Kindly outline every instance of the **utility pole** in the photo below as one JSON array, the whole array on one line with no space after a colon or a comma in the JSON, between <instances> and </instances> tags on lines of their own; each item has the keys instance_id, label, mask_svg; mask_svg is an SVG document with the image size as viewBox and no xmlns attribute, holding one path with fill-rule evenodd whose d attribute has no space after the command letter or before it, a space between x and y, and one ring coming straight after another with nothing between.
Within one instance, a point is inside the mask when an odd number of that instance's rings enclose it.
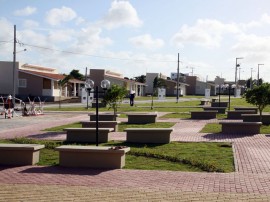
<instances>
[{"instance_id":1,"label":"utility pole","mask_svg":"<svg viewBox=\"0 0 270 202\"><path fill-rule=\"evenodd\" d=\"M12 102L14 107L15 107L15 100L16 88L16 84L15 80L16 81L15 77L16 69L16 42L17 44L16 37L16 25L14 25L14 42L13 57L13 94L12 92L13 96Z\"/></svg>"},{"instance_id":2,"label":"utility pole","mask_svg":"<svg viewBox=\"0 0 270 202\"><path fill-rule=\"evenodd\" d=\"M263 64L258 64L258 68L257 79L257 86L259 86L259 66L261 65L265 65Z\"/></svg>"},{"instance_id":3,"label":"utility pole","mask_svg":"<svg viewBox=\"0 0 270 202\"><path fill-rule=\"evenodd\" d=\"M253 68L251 68L251 74L250 85L250 89L252 89L252 76Z\"/></svg>"},{"instance_id":4,"label":"utility pole","mask_svg":"<svg viewBox=\"0 0 270 202\"><path fill-rule=\"evenodd\" d=\"M176 100L177 104L179 101L179 54L178 52L178 57L177 70L177 94L176 97L177 95Z\"/></svg>"}]
</instances>

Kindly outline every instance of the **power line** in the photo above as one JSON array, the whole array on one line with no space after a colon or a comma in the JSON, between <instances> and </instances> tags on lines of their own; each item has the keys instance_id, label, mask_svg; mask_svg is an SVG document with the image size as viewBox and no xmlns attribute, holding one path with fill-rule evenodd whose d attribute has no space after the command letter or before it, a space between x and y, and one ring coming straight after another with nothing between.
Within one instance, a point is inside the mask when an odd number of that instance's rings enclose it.
<instances>
[{"instance_id":1,"label":"power line","mask_svg":"<svg viewBox=\"0 0 270 202\"><path fill-rule=\"evenodd\" d=\"M39 46L25 43L22 42L17 40L17 43L21 46L27 46L31 47L36 48L47 50L60 52L69 54L80 55L86 56L99 58L106 59L120 60L127 61L144 62L169 62L174 63L178 61L174 60L176 61L170 60L157 60L153 58L152 59L152 60L134 59L123 58L111 57L105 56L95 55L84 53L80 53L76 52L68 51L57 49L46 47ZM11 40L9 41L0 41L0 43L10 43L13 41Z\"/></svg>"},{"instance_id":2,"label":"power line","mask_svg":"<svg viewBox=\"0 0 270 202\"><path fill-rule=\"evenodd\" d=\"M45 47L34 45L23 43L22 43L23 45L36 48L47 50L50 50L64 53L78 55L82 55L87 56L100 58L105 59L123 60L128 61L145 62L176 62L178 61L161 60L147 60L131 59L123 58L111 57L95 55L83 53L79 53L75 52L62 50L50 48L49 47Z\"/></svg>"}]
</instances>

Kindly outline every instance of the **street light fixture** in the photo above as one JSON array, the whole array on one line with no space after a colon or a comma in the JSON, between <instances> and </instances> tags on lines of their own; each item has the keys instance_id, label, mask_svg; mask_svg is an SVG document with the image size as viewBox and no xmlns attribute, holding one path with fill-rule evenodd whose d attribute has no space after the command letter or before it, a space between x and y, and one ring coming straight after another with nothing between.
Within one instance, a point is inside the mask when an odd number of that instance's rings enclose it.
<instances>
[{"instance_id":1,"label":"street light fixture","mask_svg":"<svg viewBox=\"0 0 270 202\"><path fill-rule=\"evenodd\" d=\"M259 86L259 66L260 66L265 64L258 64L258 68L257 79L257 86Z\"/></svg>"},{"instance_id":2,"label":"street light fixture","mask_svg":"<svg viewBox=\"0 0 270 202\"><path fill-rule=\"evenodd\" d=\"M99 114L98 107L99 109L98 102L98 94L101 93L105 93L106 91L110 86L110 81L106 80L102 80L101 83L101 89L102 87L103 91L99 92L99 88L97 84L94 91L96 99L96 146L98 146L99 142L98 135L99 137L99 125L98 127L99 121L99 117L98 112ZM88 96L93 88L94 90L94 81L90 80L92 79L87 79L85 83L88 94ZM87 102L88 104L88 101Z\"/></svg>"}]
</instances>

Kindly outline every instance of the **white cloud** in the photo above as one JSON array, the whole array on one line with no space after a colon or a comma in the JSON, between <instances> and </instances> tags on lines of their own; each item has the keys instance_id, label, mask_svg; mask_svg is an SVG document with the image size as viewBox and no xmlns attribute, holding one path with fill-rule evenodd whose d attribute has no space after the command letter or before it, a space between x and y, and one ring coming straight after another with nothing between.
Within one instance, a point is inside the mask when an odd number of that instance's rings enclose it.
<instances>
[{"instance_id":1,"label":"white cloud","mask_svg":"<svg viewBox=\"0 0 270 202\"><path fill-rule=\"evenodd\" d=\"M71 46L72 50L78 52L82 53L86 53L90 54L91 53L95 53L95 51L99 50L107 46L112 44L113 42L110 38L106 37L102 37L101 34L102 30L100 28L93 26L89 26L91 27L81 29L80 32L77 33L76 38L76 42Z\"/></svg>"},{"instance_id":2,"label":"white cloud","mask_svg":"<svg viewBox=\"0 0 270 202\"><path fill-rule=\"evenodd\" d=\"M73 20L77 16L76 12L71 9L72 8L64 7L63 5L63 7L59 9L57 8L52 9L49 11L47 13L45 21L49 24L54 26L57 25L58 25L63 22L67 22Z\"/></svg>"},{"instance_id":3,"label":"white cloud","mask_svg":"<svg viewBox=\"0 0 270 202\"><path fill-rule=\"evenodd\" d=\"M48 37L49 42L54 44L59 43L67 42L72 40L72 36L74 35L74 31L69 29L64 29L66 30L53 30L49 32Z\"/></svg>"},{"instance_id":4,"label":"white cloud","mask_svg":"<svg viewBox=\"0 0 270 202\"><path fill-rule=\"evenodd\" d=\"M185 43L192 43L198 45L204 46L209 48L214 47L219 47L221 42L223 38L223 35L229 33L236 33L240 32L240 31L236 24L224 24L221 22L217 20L207 19L199 19L194 26L183 25L178 33L175 34L172 38L172 43L180 46L184 44Z\"/></svg>"},{"instance_id":5,"label":"white cloud","mask_svg":"<svg viewBox=\"0 0 270 202\"><path fill-rule=\"evenodd\" d=\"M16 16L27 16L31 15L35 13L37 9L34 7L28 6L24 8L19 10L14 11L13 14Z\"/></svg>"},{"instance_id":6,"label":"white cloud","mask_svg":"<svg viewBox=\"0 0 270 202\"><path fill-rule=\"evenodd\" d=\"M37 28L39 25L40 24L36 21L32 20L25 20L23 23L23 27L25 28L34 29L32 28Z\"/></svg>"},{"instance_id":7,"label":"white cloud","mask_svg":"<svg viewBox=\"0 0 270 202\"><path fill-rule=\"evenodd\" d=\"M102 21L102 23L106 28L111 29L116 28L122 26L129 26L138 27L142 25L142 21L138 17L136 9L127 1L116 1L116 0L112 2L111 7L109 10L108 14L106 15Z\"/></svg>"},{"instance_id":8,"label":"white cloud","mask_svg":"<svg viewBox=\"0 0 270 202\"><path fill-rule=\"evenodd\" d=\"M153 39L151 35L149 34L144 34L146 35L142 35L131 38L129 40L132 44L139 48L154 49L162 47L164 45L164 41L161 39Z\"/></svg>"},{"instance_id":9,"label":"white cloud","mask_svg":"<svg viewBox=\"0 0 270 202\"><path fill-rule=\"evenodd\" d=\"M270 51L270 36L257 36L253 34L249 35L248 35L243 34L238 37L238 43L232 47L232 50L240 55L243 55L245 58L245 62L252 63L258 63L265 62L270 63L269 53Z\"/></svg>"}]
</instances>

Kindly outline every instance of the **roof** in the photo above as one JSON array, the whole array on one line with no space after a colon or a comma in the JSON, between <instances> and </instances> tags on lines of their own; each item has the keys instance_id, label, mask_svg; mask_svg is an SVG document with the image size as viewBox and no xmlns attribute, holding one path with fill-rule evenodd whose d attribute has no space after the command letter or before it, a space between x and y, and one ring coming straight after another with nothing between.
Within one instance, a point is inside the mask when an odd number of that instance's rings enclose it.
<instances>
[{"instance_id":1,"label":"roof","mask_svg":"<svg viewBox=\"0 0 270 202\"><path fill-rule=\"evenodd\" d=\"M169 82L177 84L177 81L171 80L162 79L166 82ZM179 82L179 84L189 86L189 84L181 82Z\"/></svg>"},{"instance_id":2,"label":"roof","mask_svg":"<svg viewBox=\"0 0 270 202\"><path fill-rule=\"evenodd\" d=\"M45 78L58 81L59 80L63 79L66 77L62 74L55 74L42 72L34 71L25 70L19 69L19 72L22 72L33 75Z\"/></svg>"},{"instance_id":3,"label":"roof","mask_svg":"<svg viewBox=\"0 0 270 202\"><path fill-rule=\"evenodd\" d=\"M109 75L105 75L105 77L110 78L117 79L115 80L123 81L127 82L132 83L143 85L147 86L146 85L146 83L137 82L133 80L130 80L122 78L116 77Z\"/></svg>"}]
</instances>

